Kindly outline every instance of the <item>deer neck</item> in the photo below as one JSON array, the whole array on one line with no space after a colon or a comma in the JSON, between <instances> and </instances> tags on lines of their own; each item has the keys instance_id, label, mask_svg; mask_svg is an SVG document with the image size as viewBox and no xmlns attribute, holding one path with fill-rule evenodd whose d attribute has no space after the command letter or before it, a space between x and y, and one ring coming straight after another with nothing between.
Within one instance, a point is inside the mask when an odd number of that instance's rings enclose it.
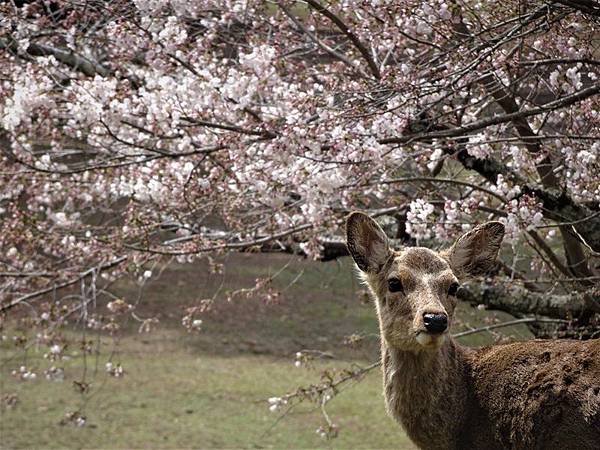
<instances>
[{"instance_id":1,"label":"deer neck","mask_svg":"<svg viewBox=\"0 0 600 450\"><path fill-rule=\"evenodd\" d=\"M417 352L397 350L382 342L382 352L384 383L384 391L388 412L403 425L411 439L423 448L431 448L431 442L441 443L441 448L454 448L461 418L465 417L465 407L467 391L464 373L465 363L464 350L450 338L447 338L438 350Z\"/></svg>"}]
</instances>

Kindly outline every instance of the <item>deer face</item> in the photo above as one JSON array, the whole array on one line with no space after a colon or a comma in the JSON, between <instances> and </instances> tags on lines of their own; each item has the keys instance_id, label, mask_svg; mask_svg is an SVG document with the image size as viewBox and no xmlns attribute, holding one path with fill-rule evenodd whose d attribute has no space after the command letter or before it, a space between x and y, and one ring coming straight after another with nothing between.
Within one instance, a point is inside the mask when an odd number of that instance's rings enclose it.
<instances>
[{"instance_id":1,"label":"deer face","mask_svg":"<svg viewBox=\"0 0 600 450\"><path fill-rule=\"evenodd\" d=\"M444 340L451 325L456 302L456 293L459 287L459 280L467 276L487 272L494 263L504 232L504 226L498 222L488 222L461 236L451 248L439 253L423 247L406 248L396 251L390 249L386 235L376 222L363 213L352 213L347 220L347 246L363 278L375 299L382 335L387 344L401 350L416 351L438 348Z\"/></svg>"}]
</instances>

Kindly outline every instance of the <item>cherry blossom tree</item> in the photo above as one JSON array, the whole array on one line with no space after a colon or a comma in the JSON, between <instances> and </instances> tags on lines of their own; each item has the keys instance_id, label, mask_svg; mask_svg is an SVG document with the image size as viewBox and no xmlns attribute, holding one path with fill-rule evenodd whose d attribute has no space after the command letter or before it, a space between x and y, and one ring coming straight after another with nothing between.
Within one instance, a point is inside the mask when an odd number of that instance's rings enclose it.
<instances>
[{"instance_id":1,"label":"cherry blossom tree","mask_svg":"<svg viewBox=\"0 0 600 450\"><path fill-rule=\"evenodd\" d=\"M475 0L341 0L55 1L3 2L0 6L0 231L0 307L5 314L24 306L60 301L63 288L83 284L81 296L35 316L41 327L90 310L98 292L125 273L144 280L152 276L151 264L171 257L182 263L230 251L283 251L325 260L344 255L342 219L357 208L379 218L397 244L442 245L479 222L493 218L506 224L508 236L495 282L464 285L461 296L467 301L525 317L537 314L569 321L559 333L587 337L598 336L600 228L600 6L589 0L545 0L490 2ZM183 322L189 329L201 326L200 310L189 311ZM113 299L111 312L135 315L132 305ZM543 324L530 322L536 334L548 334Z\"/></svg>"}]
</instances>

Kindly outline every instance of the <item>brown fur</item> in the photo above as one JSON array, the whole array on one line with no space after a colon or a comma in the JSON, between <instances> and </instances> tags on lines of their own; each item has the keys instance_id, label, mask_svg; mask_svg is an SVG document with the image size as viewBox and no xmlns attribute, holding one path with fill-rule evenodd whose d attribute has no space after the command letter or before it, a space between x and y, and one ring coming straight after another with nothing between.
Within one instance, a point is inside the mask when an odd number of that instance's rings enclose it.
<instances>
[{"instance_id":1,"label":"brown fur","mask_svg":"<svg viewBox=\"0 0 600 450\"><path fill-rule=\"evenodd\" d=\"M448 334L432 335L424 329L423 313L447 314L450 326L457 299L448 293L448 287L460 277L485 272L495 260L504 231L501 224L494 222L482 225L459 238L452 248L439 254L425 248L412 248L397 252L390 250L384 233L374 221L360 213L352 213L347 222L349 250L362 271L361 275L374 297L380 325L385 399L388 413L402 424L410 438L422 449L441 449L545 449L600 449L600 340L586 341L533 341L473 350L459 345ZM389 278L399 279L403 287L401 292L392 292L388 287Z\"/></svg>"}]
</instances>

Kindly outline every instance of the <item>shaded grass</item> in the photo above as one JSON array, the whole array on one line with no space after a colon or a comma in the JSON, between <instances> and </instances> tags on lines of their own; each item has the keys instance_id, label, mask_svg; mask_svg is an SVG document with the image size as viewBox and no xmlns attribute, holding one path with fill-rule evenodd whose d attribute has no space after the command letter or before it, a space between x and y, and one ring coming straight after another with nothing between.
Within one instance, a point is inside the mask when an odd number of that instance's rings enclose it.
<instances>
[{"instance_id":1,"label":"shaded grass","mask_svg":"<svg viewBox=\"0 0 600 450\"><path fill-rule=\"evenodd\" d=\"M143 289L142 315L159 317L163 326L180 329L185 307L198 306L203 299L215 298L213 310L202 315L204 332L192 343L197 351L219 354L253 353L288 356L304 348L315 348L333 353L340 358L376 358L378 353L376 340L358 351L340 346L345 336L355 333L368 334L377 333L378 328L371 304L363 302L362 287L356 283L350 261L318 263L287 255L235 254L223 259L224 269L223 274L211 274L203 263L192 265L171 265ZM258 279L275 276L269 286L279 294L274 301L266 302L261 290L254 296L237 295L230 303L226 299L228 295L240 289L253 287ZM134 284L120 284L118 295L131 302L139 295ZM131 332L138 324L131 323Z\"/></svg>"}]
</instances>

